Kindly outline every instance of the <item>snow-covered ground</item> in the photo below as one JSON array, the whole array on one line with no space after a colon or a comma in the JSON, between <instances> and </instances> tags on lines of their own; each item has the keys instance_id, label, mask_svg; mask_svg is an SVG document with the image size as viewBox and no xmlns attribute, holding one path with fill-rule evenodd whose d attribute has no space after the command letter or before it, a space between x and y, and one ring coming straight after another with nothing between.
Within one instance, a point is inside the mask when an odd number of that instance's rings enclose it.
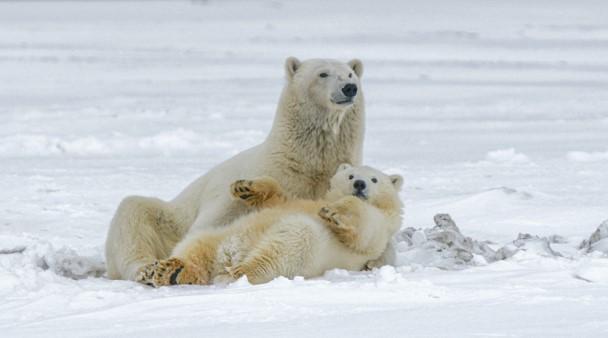
<instances>
[{"instance_id":1,"label":"snow-covered ground","mask_svg":"<svg viewBox=\"0 0 608 338\"><path fill-rule=\"evenodd\" d=\"M0 2L0 337L25 336L299 336L452 336L607 337L608 331L608 242L579 249L608 215L608 1L327 1L283 1L104 2L86 1ZM283 61L288 56L308 57L361 58L366 66L363 82L367 103L366 163L405 176L406 230L398 236L399 265L368 272L331 271L318 280L278 280L256 287L241 281L227 287L174 287L154 289L131 282L103 279L103 244L109 221L122 196L138 194L172 198L190 181L224 159L263 140L270 127L283 80ZM436 213L450 213L463 235L473 238L461 247L445 246L457 231L433 228ZM500 251L498 256L484 255L480 248ZM597 235L608 235L608 224Z\"/></svg>"}]
</instances>

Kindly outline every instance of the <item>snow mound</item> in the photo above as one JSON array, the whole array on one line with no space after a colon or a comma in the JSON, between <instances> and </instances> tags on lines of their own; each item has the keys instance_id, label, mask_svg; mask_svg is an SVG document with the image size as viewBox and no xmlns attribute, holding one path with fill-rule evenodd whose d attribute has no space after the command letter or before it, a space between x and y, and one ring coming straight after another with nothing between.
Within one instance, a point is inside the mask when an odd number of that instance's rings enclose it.
<instances>
[{"instance_id":1,"label":"snow mound","mask_svg":"<svg viewBox=\"0 0 608 338\"><path fill-rule=\"evenodd\" d=\"M501 204L506 202L509 200L528 200L533 198L535 196L533 194L527 191L505 186L500 186L502 187L491 188L466 198L460 201L461 203L474 204L471 206L475 206L491 204Z\"/></svg>"},{"instance_id":2,"label":"snow mound","mask_svg":"<svg viewBox=\"0 0 608 338\"><path fill-rule=\"evenodd\" d=\"M105 264L100 255L83 256L79 254L74 250L67 247L62 247L56 250L50 243L41 243L30 249L26 248L24 253L34 259L37 266L44 270L50 270L61 276L73 279L81 279L89 277L101 277L105 272Z\"/></svg>"},{"instance_id":3,"label":"snow mound","mask_svg":"<svg viewBox=\"0 0 608 338\"><path fill-rule=\"evenodd\" d=\"M397 265L419 265L429 267L435 267L448 270L461 269L467 266L473 265L486 264L495 260L495 251L489 247L489 243L475 240L469 237L464 236L448 214L438 214L434 217L435 227L428 229L418 229L410 227L405 229L396 235Z\"/></svg>"},{"instance_id":4,"label":"snow mound","mask_svg":"<svg viewBox=\"0 0 608 338\"><path fill-rule=\"evenodd\" d=\"M488 152L486 155L486 160L493 163L510 164L521 164L530 163L530 159L525 154L516 152L515 148L508 148L506 149L500 149Z\"/></svg>"},{"instance_id":5,"label":"snow mound","mask_svg":"<svg viewBox=\"0 0 608 338\"><path fill-rule=\"evenodd\" d=\"M479 210L480 212L484 212L502 210L513 207L517 205L526 204L540 193L527 191L526 190L505 186L497 187L486 189L451 201L447 206L453 210Z\"/></svg>"},{"instance_id":6,"label":"snow mound","mask_svg":"<svg viewBox=\"0 0 608 338\"><path fill-rule=\"evenodd\" d=\"M585 252L590 253L594 251L604 252L602 253L608 254L608 220L604 220L592 234L589 239L584 240L580 245L578 249L583 249Z\"/></svg>"},{"instance_id":7,"label":"snow mound","mask_svg":"<svg viewBox=\"0 0 608 338\"><path fill-rule=\"evenodd\" d=\"M30 273L36 273L48 271L58 276L77 280L90 277L101 277L105 272L105 266L100 247L89 255L84 255L71 248L65 246L57 248L48 241L19 237L13 237L1 236L0 243L4 248L0 248L1 269L0 273L19 279Z\"/></svg>"},{"instance_id":8,"label":"snow mound","mask_svg":"<svg viewBox=\"0 0 608 338\"><path fill-rule=\"evenodd\" d=\"M552 248L550 244L559 243L565 243L566 239L558 235L554 235L547 237L541 237L525 233L525 234L520 233L515 241L497 250L495 258L497 260L502 260L510 258L519 253L525 252L525 253L539 256L550 257L562 257L563 255Z\"/></svg>"},{"instance_id":9,"label":"snow mound","mask_svg":"<svg viewBox=\"0 0 608 338\"><path fill-rule=\"evenodd\" d=\"M492 242L473 239L462 234L449 214L438 214L433 218L436 225L432 228L420 229L409 227L401 231L395 236L396 260L397 265L410 265L428 267L434 267L447 270L454 270L461 269L471 266L484 265L501 260L505 260L522 253L546 257L560 257L564 255L552 249L551 244L556 243L565 243L566 239L558 235L554 235L547 237L541 237L529 234L520 234L513 242L495 250L491 246Z\"/></svg>"},{"instance_id":10,"label":"snow mound","mask_svg":"<svg viewBox=\"0 0 608 338\"><path fill-rule=\"evenodd\" d=\"M567 152L567 159L574 162L591 162L604 161L608 160L608 151L602 152L589 152L577 151Z\"/></svg>"}]
</instances>

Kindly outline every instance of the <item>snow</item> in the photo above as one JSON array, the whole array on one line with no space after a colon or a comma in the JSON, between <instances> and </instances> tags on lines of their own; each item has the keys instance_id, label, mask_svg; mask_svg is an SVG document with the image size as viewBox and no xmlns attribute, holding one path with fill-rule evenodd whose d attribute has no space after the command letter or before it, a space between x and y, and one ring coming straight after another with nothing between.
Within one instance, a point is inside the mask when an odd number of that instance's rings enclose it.
<instances>
[{"instance_id":1,"label":"snow","mask_svg":"<svg viewBox=\"0 0 608 338\"><path fill-rule=\"evenodd\" d=\"M608 247L604 220L608 220L608 160L608 30L606 1L464 1L384 2L308 1L238 1L144 2L86 1L0 2L0 307L0 327L3 337L173 336L311 336L326 335L373 337L482 336L606 336L608 332ZM368 112L365 148L366 163L404 176L405 221L396 242L398 265L365 272L334 270L313 280L279 278L265 285L252 286L244 279L227 286L185 286L154 289L128 281L112 281L103 277L103 245L110 218L122 197L133 194L171 198L196 177L224 159L265 139L283 82L283 61L288 55L364 60L363 83ZM450 214L457 228L435 228L435 214Z\"/></svg>"},{"instance_id":2,"label":"snow","mask_svg":"<svg viewBox=\"0 0 608 338\"><path fill-rule=\"evenodd\" d=\"M576 151L572 151L567 154L568 159L572 161L583 162L605 161L608 160L608 151L604 152L592 152Z\"/></svg>"},{"instance_id":3,"label":"snow","mask_svg":"<svg viewBox=\"0 0 608 338\"><path fill-rule=\"evenodd\" d=\"M512 147L507 149L501 149L488 152L486 156L486 160L493 162L502 163L526 163L530 162L529 158L525 154L517 153Z\"/></svg>"}]
</instances>

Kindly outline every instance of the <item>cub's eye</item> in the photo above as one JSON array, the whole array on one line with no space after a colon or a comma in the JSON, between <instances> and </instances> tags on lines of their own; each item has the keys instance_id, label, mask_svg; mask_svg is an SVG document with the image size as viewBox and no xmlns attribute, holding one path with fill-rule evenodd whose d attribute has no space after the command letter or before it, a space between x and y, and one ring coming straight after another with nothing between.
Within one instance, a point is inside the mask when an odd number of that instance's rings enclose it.
<instances>
[{"instance_id":1,"label":"cub's eye","mask_svg":"<svg viewBox=\"0 0 608 338\"><path fill-rule=\"evenodd\" d=\"M351 180L355 177L353 175L349 175L349 180Z\"/></svg>"},{"instance_id":2,"label":"cub's eye","mask_svg":"<svg viewBox=\"0 0 608 338\"><path fill-rule=\"evenodd\" d=\"M370 180L374 183L377 183L378 182L377 178L373 178Z\"/></svg>"},{"instance_id":3,"label":"cub's eye","mask_svg":"<svg viewBox=\"0 0 608 338\"><path fill-rule=\"evenodd\" d=\"M324 72L325 73L321 73L318 75L322 78L324 78L328 77L328 74Z\"/></svg>"},{"instance_id":4,"label":"cub's eye","mask_svg":"<svg viewBox=\"0 0 608 338\"><path fill-rule=\"evenodd\" d=\"M349 73L349 78L352 78L352 73Z\"/></svg>"}]
</instances>

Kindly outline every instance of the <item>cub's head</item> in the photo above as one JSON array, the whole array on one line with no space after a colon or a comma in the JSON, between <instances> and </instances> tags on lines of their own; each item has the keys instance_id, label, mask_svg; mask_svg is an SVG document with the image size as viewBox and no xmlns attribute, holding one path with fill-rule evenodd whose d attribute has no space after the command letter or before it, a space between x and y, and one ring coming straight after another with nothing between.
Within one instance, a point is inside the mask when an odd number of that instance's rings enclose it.
<instances>
[{"instance_id":1,"label":"cub's head","mask_svg":"<svg viewBox=\"0 0 608 338\"><path fill-rule=\"evenodd\" d=\"M363 72L363 66L360 60L354 59L346 63L341 62L329 59L313 59L301 61L294 57L288 57L285 63L286 75L290 86L295 89L293 92L297 97L298 102L306 102L314 104L323 110L339 111L343 111L352 106L361 95L361 91L360 78Z\"/></svg>"},{"instance_id":2,"label":"cub's head","mask_svg":"<svg viewBox=\"0 0 608 338\"><path fill-rule=\"evenodd\" d=\"M349 164L341 164L330 182L330 189L327 195L327 199L332 200L336 200L342 197L350 195L357 197L382 209L391 208L400 208L399 192L403 182L402 176L398 175L387 175L376 169L366 166L360 166L354 167Z\"/></svg>"}]
</instances>

